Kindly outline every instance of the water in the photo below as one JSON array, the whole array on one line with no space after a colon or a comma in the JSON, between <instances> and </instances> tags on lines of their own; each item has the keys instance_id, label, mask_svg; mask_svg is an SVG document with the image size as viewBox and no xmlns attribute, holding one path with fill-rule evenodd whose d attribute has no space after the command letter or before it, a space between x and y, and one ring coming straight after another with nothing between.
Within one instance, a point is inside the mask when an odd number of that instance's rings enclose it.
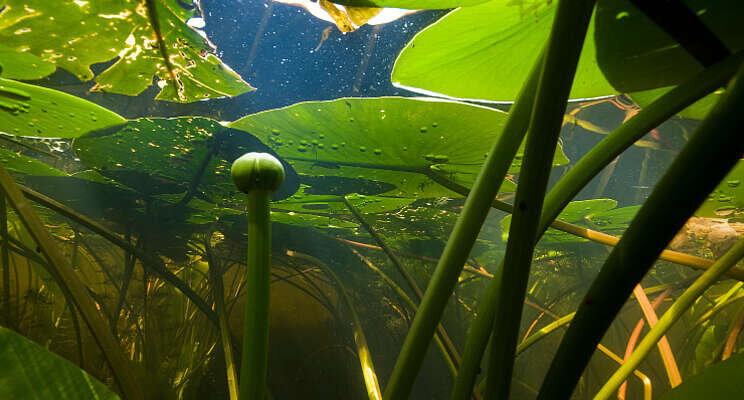
<instances>
[{"instance_id":1,"label":"water","mask_svg":"<svg viewBox=\"0 0 744 400\"><path fill-rule=\"evenodd\" d=\"M130 53L89 49L71 37L65 54L56 57L58 36L24 41L41 29L33 21L0 29L13 47L1 54L37 55L33 62L57 63L55 74L26 72L0 62L11 77L29 84L1 83L0 162L23 187L63 264L55 262L11 202L0 210L10 242L2 243L3 274L0 296L0 323L77 365L121 395L117 369L129 370L147 399L229 399L230 358L239 366L245 319L248 227L244 195L236 190L229 176L231 163L246 152L269 152L280 160L287 174L283 186L272 195L272 255L267 388L273 399L366 399L374 377L384 391L427 286L480 168L515 107L502 96L515 95L541 45L530 26L546 35L555 5L514 1L516 34L488 42L497 33L473 22L453 27L456 33L428 43L421 30L431 33L456 17L475 22L478 16L444 10L426 10L383 25L366 25L346 34L296 6L257 0L182 2L167 2L183 24L193 12L190 26L203 29L220 61L197 74L209 51L196 34L171 59L182 84L174 88L165 65L121 67L128 54L146 53L160 62L156 39L126 38ZM575 196L558 218L574 227L548 230L534 248L519 327L512 323L519 344L509 396L513 399L535 399L567 326L550 324L591 303L584 297L612 249L612 236L620 238L701 122L690 113L668 118L608 163ZM620 364L648 330L648 321L661 316L713 259L722 257L738 240L742 231L742 169L738 164L671 240L667 248L694 256L679 264L664 255L650 270L609 327L577 385L572 398L592 398ZM515 235L510 212L525 156L524 146L516 154L444 310L436 342L430 343L408 399L449 399L453 386L452 358L458 363L489 282L505 255L510 234ZM657 399L676 385L675 370L684 381L741 351L742 289L738 279L718 279L667 333L669 350L654 350L636 369L647 378ZM596 145L650 102L647 94L616 95L615 90L602 97L568 103L547 185L550 190ZM71 292L58 276L61 267L85 285L82 292L127 363L109 366L82 312L70 313ZM419 67L426 81L415 92L407 90L418 78L401 72L415 54L436 55L440 47L446 56ZM606 72L581 62L575 88ZM632 374L625 399L641 398L648 389ZM77 2L61 6L53 20L87 9ZM80 81L88 72L75 67L81 59L90 60L97 81ZM135 96L137 80L159 69L159 77ZM518 58L497 53L518 45L537 47ZM130 21L113 6L98 17L115 22ZM91 105L42 88L68 93L100 106ZM478 98L482 86L494 90L493 98ZM479 73L491 67L503 84ZM227 65L255 91L224 72ZM481 29L487 30L482 41L466 42ZM580 90L604 90L605 80ZM227 356L220 334L230 336ZM684 185L704 185L705 175ZM483 361L478 383L490 369ZM189 102L160 101L156 96L185 100ZM495 327L508 330L508 321L500 320ZM13 374L7 388L22 380ZM455 96L479 101L457 102Z\"/></svg>"}]
</instances>

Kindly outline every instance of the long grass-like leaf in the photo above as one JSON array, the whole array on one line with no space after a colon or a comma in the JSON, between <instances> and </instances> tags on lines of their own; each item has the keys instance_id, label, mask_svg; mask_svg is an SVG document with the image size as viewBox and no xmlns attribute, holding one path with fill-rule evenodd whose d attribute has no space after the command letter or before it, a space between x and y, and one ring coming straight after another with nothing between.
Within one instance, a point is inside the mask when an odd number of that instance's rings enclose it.
<instances>
[{"instance_id":1,"label":"long grass-like leaf","mask_svg":"<svg viewBox=\"0 0 744 400\"><path fill-rule=\"evenodd\" d=\"M646 202L641 208L618 244L612 251L586 295L556 354L538 396L539 400L569 398L594 349L634 287L642 278L667 244L689 217L740 158L744 149L744 137L738 130L744 123L744 115L740 111L744 105L744 83L741 70L727 90L705 120L700 125L656 186Z\"/></svg>"}]
</instances>

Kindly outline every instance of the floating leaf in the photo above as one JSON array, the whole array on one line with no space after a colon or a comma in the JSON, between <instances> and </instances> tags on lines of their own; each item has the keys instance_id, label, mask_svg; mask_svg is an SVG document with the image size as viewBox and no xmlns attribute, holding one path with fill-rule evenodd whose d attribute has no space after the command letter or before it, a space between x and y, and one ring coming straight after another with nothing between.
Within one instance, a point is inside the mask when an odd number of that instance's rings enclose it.
<instances>
[{"instance_id":1,"label":"floating leaf","mask_svg":"<svg viewBox=\"0 0 744 400\"><path fill-rule=\"evenodd\" d=\"M173 194L185 193L194 188L203 193L212 201L224 201L238 193L229 175L232 161L247 152L254 151L274 153L255 138L247 134L229 129L210 119L195 117L183 117L173 119L147 118L131 121L121 128L95 132L74 140L73 147L78 157L86 164L97 169L101 174L148 195ZM290 196L298 187L296 175L289 164L283 162L286 173L286 178L281 188L275 192L273 198L278 199Z\"/></svg>"},{"instance_id":2,"label":"floating leaf","mask_svg":"<svg viewBox=\"0 0 744 400\"><path fill-rule=\"evenodd\" d=\"M709 196L694 214L699 217L739 219L744 218L744 160L740 160L736 165Z\"/></svg>"},{"instance_id":3,"label":"floating leaf","mask_svg":"<svg viewBox=\"0 0 744 400\"><path fill-rule=\"evenodd\" d=\"M172 82L156 41L146 8L142 1L130 0L114 1L78 1L6 0L0 25L0 37L5 45L20 52L31 54L71 72L84 82L93 79L90 65L120 58L114 64L96 78L95 90L131 95L137 95L152 84L153 74L165 83L158 98L171 101L188 102L217 97L238 95L253 89L211 53L213 49L209 42L185 23L187 18L194 15L194 10L184 10L182 6L172 0L154 0L161 31L177 82Z\"/></svg>"},{"instance_id":4,"label":"floating leaf","mask_svg":"<svg viewBox=\"0 0 744 400\"><path fill-rule=\"evenodd\" d=\"M71 400L94 399L99 400L120 398L102 383L68 361L20 335L8 329L0 327L0 383L0 398L9 399L33 399L44 400L48 399Z\"/></svg>"},{"instance_id":5,"label":"floating leaf","mask_svg":"<svg viewBox=\"0 0 744 400\"><path fill-rule=\"evenodd\" d=\"M518 2L492 1L478 6L457 9L417 34L399 55L393 70L392 81L396 86L423 90L457 98L478 99L493 101L514 101L533 64L545 43L551 28L557 2ZM592 24L586 38L570 97L575 98L587 98L615 94L614 90L604 78L596 64Z\"/></svg>"},{"instance_id":6,"label":"floating leaf","mask_svg":"<svg viewBox=\"0 0 744 400\"><path fill-rule=\"evenodd\" d=\"M345 215L352 214L344 202L344 197L356 208L364 213L375 213L400 209L414 201L412 198L405 198L355 194L346 195L324 194L313 194L315 189L307 185L302 185L298 191L293 195L286 199L272 204L273 208L289 211L310 212L320 212L335 215L343 214Z\"/></svg>"},{"instance_id":7,"label":"floating leaf","mask_svg":"<svg viewBox=\"0 0 744 400\"><path fill-rule=\"evenodd\" d=\"M228 126L249 132L265 142L304 176L332 176L366 180L369 184L392 185L387 191L373 193L359 193L404 198L440 197L460 197L434 182L426 174L436 174L467 186L472 184L489 149L500 134L506 118L505 113L490 108L443 100L384 97L380 98L344 98L331 101L299 103L285 108L266 111L244 117ZM555 164L566 163L565 157L560 150L556 153Z\"/></svg>"},{"instance_id":8,"label":"floating leaf","mask_svg":"<svg viewBox=\"0 0 744 400\"><path fill-rule=\"evenodd\" d=\"M54 90L6 79L0 79L0 131L13 135L22 136L60 138L74 138L93 130L103 129L122 124L126 122L121 116L93 103L65 93Z\"/></svg>"},{"instance_id":9,"label":"floating leaf","mask_svg":"<svg viewBox=\"0 0 744 400\"><path fill-rule=\"evenodd\" d=\"M679 84L701 71L703 67L689 53L631 3L625 0L605 0L598 2L596 16L596 28L597 62L607 78L619 92L635 92ZM744 3L724 0L685 0L685 5L692 10L713 33L732 51L738 51L744 48L744 38L741 34L740 22L744 16Z\"/></svg>"}]
</instances>

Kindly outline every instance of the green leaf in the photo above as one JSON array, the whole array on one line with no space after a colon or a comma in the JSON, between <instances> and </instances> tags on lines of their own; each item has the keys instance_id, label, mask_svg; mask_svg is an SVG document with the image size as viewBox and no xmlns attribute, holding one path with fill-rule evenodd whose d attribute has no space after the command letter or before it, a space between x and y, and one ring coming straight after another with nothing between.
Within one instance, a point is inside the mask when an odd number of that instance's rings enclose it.
<instances>
[{"instance_id":1,"label":"green leaf","mask_svg":"<svg viewBox=\"0 0 744 400\"><path fill-rule=\"evenodd\" d=\"M738 162L735 166L703 203L694 215L700 217L719 218L740 219L744 218L744 183L744 160Z\"/></svg>"},{"instance_id":2,"label":"green leaf","mask_svg":"<svg viewBox=\"0 0 744 400\"><path fill-rule=\"evenodd\" d=\"M4 45L0 45L0 76L7 79L30 80L40 79L54 72L56 68L54 64L43 60L41 58L26 52L19 52Z\"/></svg>"},{"instance_id":3,"label":"green leaf","mask_svg":"<svg viewBox=\"0 0 744 400\"><path fill-rule=\"evenodd\" d=\"M703 67L684 49L632 4L625 0L605 0L598 2L596 14L596 30L597 62L607 78L619 92L635 92L679 84L701 71ZM744 3L725 0L684 0L685 5L695 12L705 25L733 52L741 50L744 46L744 37L741 33L741 21L744 16Z\"/></svg>"},{"instance_id":4,"label":"green leaf","mask_svg":"<svg viewBox=\"0 0 744 400\"><path fill-rule=\"evenodd\" d=\"M13 135L22 136L60 138L74 138L93 130L103 129L122 124L126 122L121 116L93 103L65 93L54 90L6 79L0 79L0 131Z\"/></svg>"},{"instance_id":5,"label":"green leaf","mask_svg":"<svg viewBox=\"0 0 744 400\"><path fill-rule=\"evenodd\" d=\"M0 162L7 170L28 175L49 176L68 176L64 172L56 169L42 162L30 157L18 154L12 151L0 147Z\"/></svg>"},{"instance_id":6,"label":"green leaf","mask_svg":"<svg viewBox=\"0 0 744 400\"><path fill-rule=\"evenodd\" d=\"M40 400L55 399L63 400L102 399L119 399L117 395L108 389L104 384L92 377L70 362L45 349L24 337L8 329L0 327L0 398L9 399L36 399Z\"/></svg>"},{"instance_id":7,"label":"green leaf","mask_svg":"<svg viewBox=\"0 0 744 400\"><path fill-rule=\"evenodd\" d=\"M334 3L343 5L359 7L380 7L399 8L412 10L427 9L444 9L477 5L492 0L333 0Z\"/></svg>"},{"instance_id":8,"label":"green leaf","mask_svg":"<svg viewBox=\"0 0 744 400\"><path fill-rule=\"evenodd\" d=\"M131 95L139 94L151 85L154 74L164 85L158 99L180 102L188 102L224 96L235 96L254 89L211 53L213 49L210 43L197 32L185 24L186 19L194 15L195 10L185 10L172 0L154 0L161 31L177 82L172 82L156 41L147 11L142 1L132 0L108 1L85 1L6 0L0 30L0 37L5 45L22 53L32 54L71 72L84 82L93 79L90 65L120 58L113 65L96 77L95 90Z\"/></svg>"},{"instance_id":9,"label":"green leaf","mask_svg":"<svg viewBox=\"0 0 744 400\"><path fill-rule=\"evenodd\" d=\"M662 400L672 400L701 399L705 398L712 399L733 399L741 397L741 377L744 376L744 354L735 354L730 358L715 364L696 375L685 380L682 384L668 392L662 398Z\"/></svg>"},{"instance_id":10,"label":"green leaf","mask_svg":"<svg viewBox=\"0 0 744 400\"><path fill-rule=\"evenodd\" d=\"M490 108L437 99L384 97L380 98L345 98L329 101L300 103L284 108L266 111L244 117L228 126L249 132L260 139L293 165L303 176L303 184L316 187L307 177L340 177L365 180L367 187L382 188L371 192L355 191L359 194L406 198L441 197L460 197L434 182L426 174L436 174L467 186L472 184L491 145L500 135L507 114ZM556 165L566 161L560 150L556 155ZM339 195L353 193L347 190Z\"/></svg>"},{"instance_id":11,"label":"green leaf","mask_svg":"<svg viewBox=\"0 0 744 400\"><path fill-rule=\"evenodd\" d=\"M555 1L547 5L543 2L516 2L493 1L476 6L458 9L448 14L416 35L400 54L394 66L392 81L394 85L406 88L416 88L457 98L476 99L508 102L514 100L549 35L555 11ZM614 94L615 90L606 81L596 65L592 25L589 29L571 93L570 98L588 98Z\"/></svg>"},{"instance_id":12,"label":"green leaf","mask_svg":"<svg viewBox=\"0 0 744 400\"><path fill-rule=\"evenodd\" d=\"M204 193L212 201L229 201L238 192L229 176L232 161L248 151L271 151L257 139L242 132L232 130L211 119L198 117L167 118L146 118L130 121L124 126L113 129L94 132L74 140L73 149L81 161L94 168L103 175L147 195L184 194L193 187ZM284 162L286 177L284 184L275 194L274 199L287 197L296 191L298 185L296 175L289 164Z\"/></svg>"}]
</instances>

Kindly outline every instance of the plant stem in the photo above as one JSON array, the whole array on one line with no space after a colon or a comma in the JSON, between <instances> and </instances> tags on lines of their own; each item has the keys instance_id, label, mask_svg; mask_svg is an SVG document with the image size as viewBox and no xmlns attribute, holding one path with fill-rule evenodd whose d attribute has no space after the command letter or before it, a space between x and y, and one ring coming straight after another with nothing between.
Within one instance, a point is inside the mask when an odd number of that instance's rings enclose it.
<instances>
[{"instance_id":1,"label":"plant stem","mask_svg":"<svg viewBox=\"0 0 744 400\"><path fill-rule=\"evenodd\" d=\"M267 190L257 189L250 192L247 196L247 217L248 221L247 236L247 261L245 313L241 362L240 389L240 400L263 400L266 385L269 331L268 326L270 291L271 245L269 197L271 193Z\"/></svg>"},{"instance_id":2,"label":"plant stem","mask_svg":"<svg viewBox=\"0 0 744 400\"><path fill-rule=\"evenodd\" d=\"M635 369L670 327L678 320L709 286L713 284L728 269L744 257L744 240L740 240L709 269L704 273L687 289L680 296L664 314L639 344L631 356L610 378L595 396L595 400L608 399L627 377L633 369Z\"/></svg>"},{"instance_id":3,"label":"plant stem","mask_svg":"<svg viewBox=\"0 0 744 400\"><path fill-rule=\"evenodd\" d=\"M585 297L578 310L574 321L566 333L544 381L538 399L568 399L598 343L634 287L643 277L666 245L689 217L739 159L744 149L744 137L737 129L744 124L744 115L740 111L744 105L744 83L741 70L727 90L681 151L639 211L622 238L607 259Z\"/></svg>"},{"instance_id":4,"label":"plant stem","mask_svg":"<svg viewBox=\"0 0 744 400\"><path fill-rule=\"evenodd\" d=\"M509 395L518 336L526 288L547 184L569 94L584 41L596 0L560 0L558 4L546 52L529 127L529 131L515 201L516 205L503 264L498 273L502 275L501 284L494 315L494 328L492 332L490 358L485 397L495 399L508 399Z\"/></svg>"},{"instance_id":5,"label":"plant stem","mask_svg":"<svg viewBox=\"0 0 744 400\"><path fill-rule=\"evenodd\" d=\"M467 198L462 212L459 216L430 281L395 365L384 394L385 400L403 400L408 398L416 376L421 366L426 350L457 280L488 213L491 204L521 143L527 128L532 103L533 91L523 89L519 101L511 111L504 130L493 146ZM470 396L472 384L465 389L466 396ZM467 365L464 361L461 368Z\"/></svg>"},{"instance_id":6,"label":"plant stem","mask_svg":"<svg viewBox=\"0 0 744 400\"><path fill-rule=\"evenodd\" d=\"M131 400L143 399L144 395L135 378L132 370L129 366L130 362L124 355L117 340L112 334L106 322L97 309L86 289L69 263L61 254L31 206L17 187L13 179L4 168L0 165L0 186L5 192L10 202L16 210L19 217L28 231L35 239L40 249L60 278L60 283L69 289L73 301L89 328L100 348L126 399Z\"/></svg>"},{"instance_id":7,"label":"plant stem","mask_svg":"<svg viewBox=\"0 0 744 400\"><path fill-rule=\"evenodd\" d=\"M149 269L156 275L175 287L185 296L191 300L198 309L205 314L216 328L218 325L218 319L214 312L199 295L190 288L184 281L179 278L164 266L162 260L155 256L146 253L136 248L116 234L112 232L93 220L46 196L21 185L16 185L26 197L37 203L46 207L80 224L95 233L100 235L116 246L122 249L126 252L134 254L142 262L143 268Z\"/></svg>"}]
</instances>

